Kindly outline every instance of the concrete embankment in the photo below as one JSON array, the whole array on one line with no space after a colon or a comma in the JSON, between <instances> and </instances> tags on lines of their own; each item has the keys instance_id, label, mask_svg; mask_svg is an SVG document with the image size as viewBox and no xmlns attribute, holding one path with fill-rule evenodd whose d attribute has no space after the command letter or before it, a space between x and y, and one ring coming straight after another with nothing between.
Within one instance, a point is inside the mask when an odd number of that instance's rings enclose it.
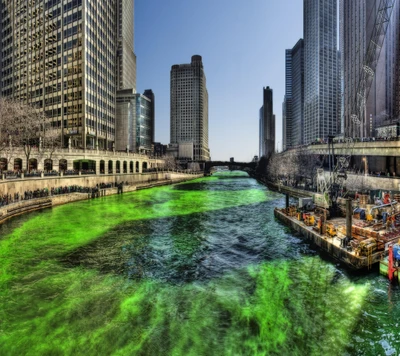
<instances>
[{"instance_id":1,"label":"concrete embankment","mask_svg":"<svg viewBox=\"0 0 400 356\"><path fill-rule=\"evenodd\" d=\"M90 176L71 178L47 178L27 180L23 181L2 182L7 184L0 185L0 189L1 194L12 194L19 191L22 197L24 191L42 189L46 188L49 189L64 186L76 185L86 187L93 187L101 183L110 183L129 182L123 188L124 193L133 191L178 183L198 178L203 177L203 174L167 173L157 173L137 175L127 175L111 176ZM57 195L40 198L25 200L0 207L0 224L8 219L21 214L32 211L83 200L92 199L92 193L68 193L70 194ZM114 188L100 189L98 196L104 196L118 194L118 188ZM12 185L11 189L3 190L8 185ZM137 178L134 181L131 177ZM103 179L108 178L109 180Z\"/></svg>"},{"instance_id":2,"label":"concrete embankment","mask_svg":"<svg viewBox=\"0 0 400 356\"><path fill-rule=\"evenodd\" d=\"M348 174L347 179L344 183L344 187L351 191L374 190L378 189L392 191L400 191L400 179L393 177L386 177L366 176L362 175ZM266 180L264 176L260 177L254 174L250 174L251 177L257 180L262 184L265 185L272 190L280 192L283 194L288 194L292 197L299 198L312 197L313 192L308 191L296 188L286 186L271 182Z\"/></svg>"},{"instance_id":3,"label":"concrete embankment","mask_svg":"<svg viewBox=\"0 0 400 356\"><path fill-rule=\"evenodd\" d=\"M18 192L21 196L26 191L31 191L55 188L75 185L85 187L93 187L100 183L109 184L129 183L127 185L136 185L145 184L170 178L174 179L198 177L191 174L175 172L167 172L162 172L129 174L112 174L90 175L59 176L39 178L30 178L10 180L0 180L0 195L13 195Z\"/></svg>"},{"instance_id":4,"label":"concrete embankment","mask_svg":"<svg viewBox=\"0 0 400 356\"><path fill-rule=\"evenodd\" d=\"M265 177L261 177L254 174L250 174L251 177L255 179L260 183L266 186L271 190L284 194L288 194L292 197L297 198L301 198L312 197L313 193L313 192L308 191L300 189L290 187L268 181Z\"/></svg>"},{"instance_id":5,"label":"concrete embankment","mask_svg":"<svg viewBox=\"0 0 400 356\"><path fill-rule=\"evenodd\" d=\"M265 182L264 184L270 189L274 191L276 191L283 194L289 194L289 196L296 198L301 198L312 197L313 193L313 192L308 191L290 187L269 182Z\"/></svg>"}]
</instances>

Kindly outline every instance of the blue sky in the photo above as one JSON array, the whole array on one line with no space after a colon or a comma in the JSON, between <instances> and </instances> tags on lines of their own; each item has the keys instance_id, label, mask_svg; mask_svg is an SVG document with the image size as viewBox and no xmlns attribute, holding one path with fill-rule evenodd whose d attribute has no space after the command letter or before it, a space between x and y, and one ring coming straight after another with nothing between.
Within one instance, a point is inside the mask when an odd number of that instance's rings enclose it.
<instances>
[{"instance_id":1,"label":"blue sky","mask_svg":"<svg viewBox=\"0 0 400 356\"><path fill-rule=\"evenodd\" d=\"M146 89L152 89L156 97L156 140L165 144L169 143L170 107L170 69L173 64L190 63L191 55L198 54L202 56L207 80L207 87L209 95L209 142L212 160L226 160L233 156L236 161L250 161L254 155L258 155L258 113L262 103L262 88L269 85L274 91L274 112L277 118L276 133L276 142L281 144L282 136L282 104L284 93L285 69L285 49L293 47L302 36L303 28L303 0L135 0L135 50L137 57L137 91L142 92Z\"/></svg>"}]
</instances>

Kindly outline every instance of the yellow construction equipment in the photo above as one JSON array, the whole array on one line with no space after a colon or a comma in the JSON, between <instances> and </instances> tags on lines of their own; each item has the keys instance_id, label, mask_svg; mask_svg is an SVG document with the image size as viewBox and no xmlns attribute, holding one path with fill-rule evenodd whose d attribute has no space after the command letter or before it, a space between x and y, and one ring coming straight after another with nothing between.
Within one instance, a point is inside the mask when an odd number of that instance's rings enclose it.
<instances>
[{"instance_id":1,"label":"yellow construction equipment","mask_svg":"<svg viewBox=\"0 0 400 356\"><path fill-rule=\"evenodd\" d=\"M327 223L326 226L326 234L331 237L333 237L337 235L337 230L334 224L332 223Z\"/></svg>"},{"instance_id":2,"label":"yellow construction equipment","mask_svg":"<svg viewBox=\"0 0 400 356\"><path fill-rule=\"evenodd\" d=\"M309 226L313 226L315 223L315 219L314 215L310 215L308 213L305 217L305 222L304 220L305 225Z\"/></svg>"},{"instance_id":3,"label":"yellow construction equipment","mask_svg":"<svg viewBox=\"0 0 400 356\"><path fill-rule=\"evenodd\" d=\"M359 254L362 256L370 257L376 250L377 244L375 239L371 238L370 238L360 242L359 247Z\"/></svg>"}]
</instances>

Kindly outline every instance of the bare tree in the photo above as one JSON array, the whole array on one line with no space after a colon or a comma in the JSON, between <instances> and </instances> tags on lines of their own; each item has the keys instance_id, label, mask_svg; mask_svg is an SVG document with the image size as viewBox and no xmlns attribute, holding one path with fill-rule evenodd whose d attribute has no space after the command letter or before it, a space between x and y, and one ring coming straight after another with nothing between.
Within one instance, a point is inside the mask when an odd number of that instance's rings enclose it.
<instances>
[{"instance_id":1,"label":"bare tree","mask_svg":"<svg viewBox=\"0 0 400 356\"><path fill-rule=\"evenodd\" d=\"M176 158L173 156L171 155L167 155L163 157L164 163L164 168L169 170L173 170L177 169L177 165Z\"/></svg>"},{"instance_id":2,"label":"bare tree","mask_svg":"<svg viewBox=\"0 0 400 356\"><path fill-rule=\"evenodd\" d=\"M283 155L276 154L274 153L269 157L267 165L267 179L273 182L279 180L279 177L284 174L283 171L283 166L282 161Z\"/></svg>"},{"instance_id":3,"label":"bare tree","mask_svg":"<svg viewBox=\"0 0 400 356\"><path fill-rule=\"evenodd\" d=\"M46 162L52 161L54 155L62 146L61 138L61 134L56 130L51 128L49 123L45 125L45 129L42 136L40 137L39 144L39 156L44 159L45 165L45 170L50 170L51 167L46 167Z\"/></svg>"},{"instance_id":4,"label":"bare tree","mask_svg":"<svg viewBox=\"0 0 400 356\"><path fill-rule=\"evenodd\" d=\"M17 133L18 131L15 118L20 116L23 111L20 103L15 101L0 97L0 157L8 168L10 169L9 165L16 152L18 146L17 139Z\"/></svg>"},{"instance_id":5,"label":"bare tree","mask_svg":"<svg viewBox=\"0 0 400 356\"><path fill-rule=\"evenodd\" d=\"M312 186L314 185L316 180L317 174L317 169L322 167L323 163L323 158L318 155L311 154L305 149L298 149L297 152L297 158L298 176L303 179L309 180Z\"/></svg>"},{"instance_id":6,"label":"bare tree","mask_svg":"<svg viewBox=\"0 0 400 356\"><path fill-rule=\"evenodd\" d=\"M303 180L310 181L311 185L313 185L315 180L317 168L321 168L322 162L319 156L313 155L305 150L298 149L296 150L288 151L282 154L273 154L270 158L267 165L267 176L269 180L274 181L281 179L291 181L296 187L298 183Z\"/></svg>"},{"instance_id":7,"label":"bare tree","mask_svg":"<svg viewBox=\"0 0 400 356\"><path fill-rule=\"evenodd\" d=\"M33 151L37 149L39 153L39 147L42 141L48 146L48 142L56 141L53 131L49 129L50 124L44 113L40 110L34 107L21 102L10 99L0 98L0 136L1 150L4 151L8 150L6 157L12 156L16 149L22 149L26 158L26 169L29 170L29 160ZM50 146L54 145L49 143Z\"/></svg>"}]
</instances>

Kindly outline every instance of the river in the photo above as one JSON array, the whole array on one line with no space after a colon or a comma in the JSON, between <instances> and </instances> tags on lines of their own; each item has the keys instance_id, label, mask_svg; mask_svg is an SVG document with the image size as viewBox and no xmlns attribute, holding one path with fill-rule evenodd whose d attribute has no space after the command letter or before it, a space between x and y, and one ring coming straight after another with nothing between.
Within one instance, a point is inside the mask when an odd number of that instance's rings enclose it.
<instances>
[{"instance_id":1,"label":"river","mask_svg":"<svg viewBox=\"0 0 400 356\"><path fill-rule=\"evenodd\" d=\"M273 208L284 204L284 196L270 191L242 172L222 172L213 176L179 184L75 203L28 214L12 219L0 227L0 355L279 355L400 355L400 288L392 285L376 271L355 274L325 257L274 219Z\"/></svg>"}]
</instances>

